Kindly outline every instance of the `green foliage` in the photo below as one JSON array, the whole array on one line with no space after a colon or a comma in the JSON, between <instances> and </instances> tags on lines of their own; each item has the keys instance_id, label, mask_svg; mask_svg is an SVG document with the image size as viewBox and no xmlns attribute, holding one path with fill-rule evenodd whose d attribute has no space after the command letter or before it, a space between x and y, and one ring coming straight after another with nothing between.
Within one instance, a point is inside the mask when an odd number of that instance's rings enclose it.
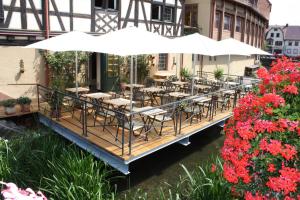
<instances>
[{"instance_id":1,"label":"green foliage","mask_svg":"<svg viewBox=\"0 0 300 200\"><path fill-rule=\"evenodd\" d=\"M17 99L17 103L21 105L24 105L29 104L33 101L28 97L20 97Z\"/></svg>"},{"instance_id":2,"label":"green foliage","mask_svg":"<svg viewBox=\"0 0 300 200\"><path fill-rule=\"evenodd\" d=\"M74 86L75 76L75 62L76 55L75 57L75 52L56 52L52 54L47 54L45 57L46 61L49 65L51 72L51 78L50 76L51 84L52 88L59 90L63 90L67 87L71 87ZM80 72L80 66L83 64L87 63L89 56L90 55L84 52L78 52L78 58L77 56L78 66L78 72Z\"/></svg>"},{"instance_id":3,"label":"green foliage","mask_svg":"<svg viewBox=\"0 0 300 200\"><path fill-rule=\"evenodd\" d=\"M17 103L15 99L8 99L3 101L0 103L0 105L1 105L5 107L14 107L16 104Z\"/></svg>"},{"instance_id":4,"label":"green foliage","mask_svg":"<svg viewBox=\"0 0 300 200\"><path fill-rule=\"evenodd\" d=\"M191 75L188 69L186 68L182 68L180 72L181 77L186 80L189 79L190 79Z\"/></svg>"},{"instance_id":5,"label":"green foliage","mask_svg":"<svg viewBox=\"0 0 300 200\"><path fill-rule=\"evenodd\" d=\"M138 81L139 83L143 83L145 78L149 75L150 68L149 65L149 60L147 55L139 55L141 56L137 56L137 71Z\"/></svg>"},{"instance_id":6,"label":"green foliage","mask_svg":"<svg viewBox=\"0 0 300 200\"><path fill-rule=\"evenodd\" d=\"M224 70L222 68L219 68L215 69L213 73L214 73L215 80L216 79L218 80L222 79L222 78L224 74Z\"/></svg>"},{"instance_id":7,"label":"green foliage","mask_svg":"<svg viewBox=\"0 0 300 200\"><path fill-rule=\"evenodd\" d=\"M21 137L16 138L8 141L0 140L0 180L15 183L20 187L25 188L30 187L35 190L40 190L46 193L49 199L95 199L99 200L104 199L112 199L114 195L110 187L108 180L109 173L106 166L100 161L95 160L93 156L80 150L72 144L66 144L64 140L50 133L45 134L38 132L30 132Z\"/></svg>"}]
</instances>

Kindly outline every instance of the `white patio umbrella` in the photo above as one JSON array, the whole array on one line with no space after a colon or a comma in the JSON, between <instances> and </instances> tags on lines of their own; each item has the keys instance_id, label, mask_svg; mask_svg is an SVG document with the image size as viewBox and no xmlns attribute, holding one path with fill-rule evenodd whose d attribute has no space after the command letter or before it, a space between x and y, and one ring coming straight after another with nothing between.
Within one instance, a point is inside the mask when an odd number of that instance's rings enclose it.
<instances>
[{"instance_id":1,"label":"white patio umbrella","mask_svg":"<svg viewBox=\"0 0 300 200\"><path fill-rule=\"evenodd\" d=\"M130 77L130 84L133 84L133 56L143 54L169 53L171 48L170 46L171 42L170 39L164 37L154 33L135 27L130 27L107 33L104 35L95 37L94 45L90 46L90 51L102 53L106 53L111 54L122 56L131 56ZM130 111L132 111L132 100L133 88L131 87L130 104Z\"/></svg>"},{"instance_id":2,"label":"white patio umbrella","mask_svg":"<svg viewBox=\"0 0 300 200\"><path fill-rule=\"evenodd\" d=\"M227 38L229 39L225 39L218 42L219 49L218 52L217 50L215 55L228 55L228 76L229 78L230 70L230 65L231 55L240 55L244 56L257 55L270 55L269 53L262 50L249 45L239 41L232 38Z\"/></svg>"},{"instance_id":3,"label":"white patio umbrella","mask_svg":"<svg viewBox=\"0 0 300 200\"><path fill-rule=\"evenodd\" d=\"M48 50L53 51L75 51L75 72L76 76L75 79L76 91L76 95L78 95L78 83L77 79L78 73L78 61L77 57L78 55L78 51L89 51L89 46L93 43L94 39L94 37L85 33L77 31L73 31L67 33L37 42L27 46L24 47L27 48L31 48Z\"/></svg>"},{"instance_id":4,"label":"white patio umbrella","mask_svg":"<svg viewBox=\"0 0 300 200\"><path fill-rule=\"evenodd\" d=\"M218 49L218 42L205 36L198 34L200 33L195 33L193 34L172 39L173 43L171 45L171 53L180 53L193 54L193 67L192 88L192 96L193 94L194 90L194 86L195 66L195 54L211 56L213 56L217 53Z\"/></svg>"}]
</instances>

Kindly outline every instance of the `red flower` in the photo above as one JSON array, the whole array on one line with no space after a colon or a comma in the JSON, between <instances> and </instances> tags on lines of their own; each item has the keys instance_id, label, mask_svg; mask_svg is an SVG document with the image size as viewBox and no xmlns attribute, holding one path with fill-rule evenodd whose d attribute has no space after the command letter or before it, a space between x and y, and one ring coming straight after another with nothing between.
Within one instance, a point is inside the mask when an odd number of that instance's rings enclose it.
<instances>
[{"instance_id":1,"label":"red flower","mask_svg":"<svg viewBox=\"0 0 300 200\"><path fill-rule=\"evenodd\" d=\"M245 193L245 200L267 200L268 198L264 196L257 192L256 194L252 195L252 193L248 191Z\"/></svg>"},{"instance_id":2,"label":"red flower","mask_svg":"<svg viewBox=\"0 0 300 200\"><path fill-rule=\"evenodd\" d=\"M268 171L272 173L272 171L273 173L276 169L274 164L269 164L268 167Z\"/></svg>"},{"instance_id":3,"label":"red flower","mask_svg":"<svg viewBox=\"0 0 300 200\"><path fill-rule=\"evenodd\" d=\"M296 149L295 147L288 144L285 144L284 147L285 147L282 151L281 153L282 157L283 157L287 160L291 160L297 153Z\"/></svg>"},{"instance_id":4,"label":"red flower","mask_svg":"<svg viewBox=\"0 0 300 200\"><path fill-rule=\"evenodd\" d=\"M211 172L213 172L213 174L216 170L216 165L214 164L212 164L211 168Z\"/></svg>"},{"instance_id":5,"label":"red flower","mask_svg":"<svg viewBox=\"0 0 300 200\"><path fill-rule=\"evenodd\" d=\"M283 90L284 93L288 93L297 95L298 93L298 88L294 85L287 85L289 86L285 86Z\"/></svg>"}]
</instances>

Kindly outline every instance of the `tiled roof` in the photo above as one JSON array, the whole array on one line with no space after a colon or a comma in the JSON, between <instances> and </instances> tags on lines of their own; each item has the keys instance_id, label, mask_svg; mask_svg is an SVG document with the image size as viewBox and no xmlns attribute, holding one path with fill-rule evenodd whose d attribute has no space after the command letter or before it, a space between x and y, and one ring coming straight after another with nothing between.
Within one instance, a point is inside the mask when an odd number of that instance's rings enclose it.
<instances>
[{"instance_id":1,"label":"tiled roof","mask_svg":"<svg viewBox=\"0 0 300 200\"><path fill-rule=\"evenodd\" d=\"M287 40L300 40L300 26L288 26L283 29L284 31L284 39Z\"/></svg>"}]
</instances>

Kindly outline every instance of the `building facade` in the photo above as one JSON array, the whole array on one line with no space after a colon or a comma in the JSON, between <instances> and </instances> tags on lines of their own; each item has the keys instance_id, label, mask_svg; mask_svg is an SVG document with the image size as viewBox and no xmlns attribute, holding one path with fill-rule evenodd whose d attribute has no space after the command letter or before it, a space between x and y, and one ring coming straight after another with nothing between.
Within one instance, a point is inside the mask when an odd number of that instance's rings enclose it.
<instances>
[{"instance_id":1,"label":"building facade","mask_svg":"<svg viewBox=\"0 0 300 200\"><path fill-rule=\"evenodd\" d=\"M273 54L283 54L284 40L284 33L282 27L278 26L271 26L266 33L266 43L265 43L267 51Z\"/></svg>"},{"instance_id":2,"label":"building facade","mask_svg":"<svg viewBox=\"0 0 300 200\"><path fill-rule=\"evenodd\" d=\"M184 32L187 34L195 32L199 32L199 33L216 40L220 40L228 38L233 38L250 45L260 48L262 48L264 41L264 33L268 26L270 11L271 13L271 3L267 0L186 0L185 5L185 27ZM205 56L198 59L196 57L196 65L198 70L202 69L205 71L211 72L218 68L223 68L226 73L229 64L228 56L208 57ZM254 65L255 57L232 56L230 64L234 67L231 68L231 73L235 75L244 75L245 66ZM191 62L187 64L187 66L192 66ZM187 58L186 58L186 60L192 60Z\"/></svg>"},{"instance_id":3,"label":"building facade","mask_svg":"<svg viewBox=\"0 0 300 200\"><path fill-rule=\"evenodd\" d=\"M265 37L266 43L266 47L267 51L273 54L281 54L290 57L299 57L300 55L300 26L289 26L288 24L284 26L274 26L270 27L266 33Z\"/></svg>"},{"instance_id":4,"label":"building facade","mask_svg":"<svg viewBox=\"0 0 300 200\"><path fill-rule=\"evenodd\" d=\"M183 28L183 0L0 0L0 65L1 71L8 72L0 74L0 92L4 92L13 97L17 97L31 90L30 86L18 86L19 90L9 90L7 84L38 83L45 84L47 69L45 65L39 50L24 49L19 47L53 36L73 30L81 31L95 35L100 35L115 30L131 26L137 26L145 29L149 31L170 37L181 36ZM111 65L111 55L101 54L93 54L91 57L90 68L90 72L95 74L90 76L91 81L98 89L107 90L116 82L118 73L109 73ZM171 56L160 55L156 62L162 66L170 62ZM19 73L21 59L25 68L25 73Z\"/></svg>"}]
</instances>

